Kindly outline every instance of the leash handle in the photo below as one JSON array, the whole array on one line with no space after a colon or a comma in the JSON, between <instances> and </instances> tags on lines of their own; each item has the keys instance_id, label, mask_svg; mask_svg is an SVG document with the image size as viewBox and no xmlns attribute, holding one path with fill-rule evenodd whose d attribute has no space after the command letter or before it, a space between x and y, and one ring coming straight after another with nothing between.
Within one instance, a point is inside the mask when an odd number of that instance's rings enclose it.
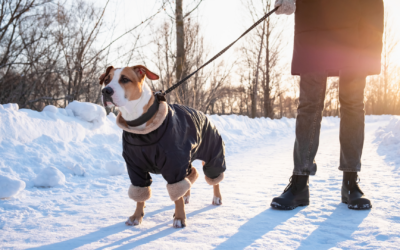
<instances>
[{"instance_id":1,"label":"leash handle","mask_svg":"<svg viewBox=\"0 0 400 250\"><path fill-rule=\"evenodd\" d=\"M168 94L181 85L194 75L200 70L215 60L223 54L248 33L252 30L271 15L280 7L278 6L265 15L248 29L237 39L232 43L208 61L195 71L190 74L168 89L164 92L162 91L157 95L162 95L164 96Z\"/></svg>"}]
</instances>

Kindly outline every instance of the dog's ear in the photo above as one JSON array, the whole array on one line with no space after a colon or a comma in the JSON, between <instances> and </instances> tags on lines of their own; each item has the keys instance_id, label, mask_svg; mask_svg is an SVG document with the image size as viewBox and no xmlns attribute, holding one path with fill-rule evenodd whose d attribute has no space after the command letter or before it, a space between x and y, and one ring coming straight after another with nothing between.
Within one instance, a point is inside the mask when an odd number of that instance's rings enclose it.
<instances>
[{"instance_id":1,"label":"dog's ear","mask_svg":"<svg viewBox=\"0 0 400 250\"><path fill-rule=\"evenodd\" d=\"M145 76L151 80L158 80L159 78L159 76L149 70L144 66L140 65L136 65L138 66L133 66L133 69L135 72L139 77L141 79Z\"/></svg>"},{"instance_id":2,"label":"dog's ear","mask_svg":"<svg viewBox=\"0 0 400 250\"><path fill-rule=\"evenodd\" d=\"M101 85L103 85L104 81L106 77L110 72L113 68L113 66L109 66L106 70L106 72L102 74L99 78L100 82L98 83Z\"/></svg>"}]
</instances>

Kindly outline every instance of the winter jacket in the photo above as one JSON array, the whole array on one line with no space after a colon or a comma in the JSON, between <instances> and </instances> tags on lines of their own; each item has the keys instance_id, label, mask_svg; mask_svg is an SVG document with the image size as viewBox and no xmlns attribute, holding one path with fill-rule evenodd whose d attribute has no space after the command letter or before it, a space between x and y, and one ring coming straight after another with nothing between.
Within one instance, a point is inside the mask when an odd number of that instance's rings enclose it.
<instances>
[{"instance_id":1,"label":"winter jacket","mask_svg":"<svg viewBox=\"0 0 400 250\"><path fill-rule=\"evenodd\" d=\"M366 72L368 75L379 74L381 69L382 40L384 24L384 13L383 0L296 0L294 51L292 65L292 75L299 75L303 73L318 72L327 72L332 76L338 76L341 69L353 69L357 71Z\"/></svg>"},{"instance_id":2,"label":"winter jacket","mask_svg":"<svg viewBox=\"0 0 400 250\"><path fill-rule=\"evenodd\" d=\"M126 162L129 176L133 186L138 187L148 187L152 184L152 179L149 173L158 174L162 174L165 180L170 184L178 183L187 177L190 172L191 163L197 159L205 162L203 169L205 176L211 179L219 177L226 169L224 144L222 139L216 128L210 121L205 114L185 106L174 104L168 106L168 112L162 124L155 130L147 134L141 134L131 133L125 130L123 133L123 156Z\"/></svg>"}]
</instances>

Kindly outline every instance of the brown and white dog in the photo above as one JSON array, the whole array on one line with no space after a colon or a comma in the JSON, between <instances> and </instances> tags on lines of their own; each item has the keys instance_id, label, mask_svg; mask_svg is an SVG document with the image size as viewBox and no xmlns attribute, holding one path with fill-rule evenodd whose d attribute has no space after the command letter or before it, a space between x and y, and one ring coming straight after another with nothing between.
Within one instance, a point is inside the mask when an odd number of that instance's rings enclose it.
<instances>
[{"instance_id":1,"label":"brown and white dog","mask_svg":"<svg viewBox=\"0 0 400 250\"><path fill-rule=\"evenodd\" d=\"M100 83L103 87L103 104L108 107L117 106L120 112L117 118L117 123L124 131L135 134L145 135L155 130L164 121L169 108L165 102L160 103L159 110L151 119L141 126L135 127L129 127L125 121L131 121L136 119L148 111L152 104L156 101L152 91L145 81L146 77L151 80L158 80L159 76L150 71L144 66L138 65L138 66L119 68L108 67L105 73L100 76ZM198 174L196 169L192 166L190 174L184 179L188 182L184 189L176 189L176 186L168 184L167 188L171 198L175 203L175 212L173 226L176 228L186 227L186 223L185 204L189 204L190 192L191 186L197 178ZM141 224L144 216L145 201L151 197L151 191L150 187L139 187L130 185L129 196L137 202L136 210L132 216L127 220L126 225L133 226ZM220 191L219 182L224 178L223 171L217 178L211 179L206 176L206 180L214 189L212 205L222 205L222 197ZM106 87L111 92L106 94L112 97L112 101L104 99Z\"/></svg>"}]
</instances>

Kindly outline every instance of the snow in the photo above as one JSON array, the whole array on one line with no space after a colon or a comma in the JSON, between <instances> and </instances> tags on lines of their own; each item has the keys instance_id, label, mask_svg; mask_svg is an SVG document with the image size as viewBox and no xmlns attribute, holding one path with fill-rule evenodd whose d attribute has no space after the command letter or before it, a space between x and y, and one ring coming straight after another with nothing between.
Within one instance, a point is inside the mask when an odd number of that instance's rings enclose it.
<instances>
[{"instance_id":1,"label":"snow","mask_svg":"<svg viewBox=\"0 0 400 250\"><path fill-rule=\"evenodd\" d=\"M52 105L50 105L46 106L43 110L43 112L55 113L54 114L58 112L58 111L57 107L56 107Z\"/></svg>"},{"instance_id":2,"label":"snow","mask_svg":"<svg viewBox=\"0 0 400 250\"><path fill-rule=\"evenodd\" d=\"M71 110L75 116L87 122L92 123L93 127L93 128L97 128L103 125L104 119L105 121L106 114L105 110L101 106L94 104L75 101L71 102L66 108L66 110Z\"/></svg>"},{"instance_id":3,"label":"snow","mask_svg":"<svg viewBox=\"0 0 400 250\"><path fill-rule=\"evenodd\" d=\"M380 143L382 146L386 146L389 151L394 151L395 154L399 151L396 149L400 149L400 119L397 117L393 117L390 121L388 125L385 127L381 128L380 127L376 133L377 137L377 139Z\"/></svg>"},{"instance_id":4,"label":"snow","mask_svg":"<svg viewBox=\"0 0 400 250\"><path fill-rule=\"evenodd\" d=\"M65 109L46 107L43 112L21 109L14 105L0 105L0 195L5 190L2 185L12 179L22 185L6 199L0 200L0 249L230 249L397 249L400 244L400 145L398 141L400 130L400 118L393 116L370 116L366 118L366 129L360 187L372 201L373 209L365 211L349 210L345 204L340 203L341 172L337 170L339 163L339 119L334 117L323 118L320 147L317 157L318 174L310 178L311 205L290 211L279 211L269 208L272 198L282 193L291 175L295 123L294 119L273 120L261 118L253 119L235 115L210 117L223 136L226 146L227 171L221 184L222 206L212 206L213 194L212 187L206 184L200 161L193 162L201 175L191 190L190 204L185 207L188 227L181 229L172 228L174 208L166 189L166 183L160 175L153 175L152 197L146 204L144 220L139 227L127 227L124 222L135 211L135 202L129 199L127 193L130 183L122 156L121 130L115 125L115 114L106 115L101 107L92 104L73 102ZM48 171L61 180L56 186L37 187L34 180Z\"/></svg>"},{"instance_id":5,"label":"snow","mask_svg":"<svg viewBox=\"0 0 400 250\"><path fill-rule=\"evenodd\" d=\"M105 167L108 172L110 176L123 175L121 174L127 173L126 168L126 167L125 163L117 161L110 161L105 164Z\"/></svg>"},{"instance_id":6,"label":"snow","mask_svg":"<svg viewBox=\"0 0 400 250\"><path fill-rule=\"evenodd\" d=\"M54 167L50 166L42 170L36 177L33 181L35 187L52 187L65 184L65 176L61 171Z\"/></svg>"},{"instance_id":7,"label":"snow","mask_svg":"<svg viewBox=\"0 0 400 250\"><path fill-rule=\"evenodd\" d=\"M3 109L8 109L16 111L20 110L19 109L19 108L18 104L12 103L8 103L10 104L6 104L2 105Z\"/></svg>"},{"instance_id":8,"label":"snow","mask_svg":"<svg viewBox=\"0 0 400 250\"><path fill-rule=\"evenodd\" d=\"M74 175L80 176L84 176L86 172L84 168L79 164L76 164L68 162L65 164L65 168L66 167L72 171Z\"/></svg>"},{"instance_id":9,"label":"snow","mask_svg":"<svg viewBox=\"0 0 400 250\"><path fill-rule=\"evenodd\" d=\"M11 197L16 195L26 187L26 185L23 181L5 176L0 175L0 199L10 198Z\"/></svg>"}]
</instances>

